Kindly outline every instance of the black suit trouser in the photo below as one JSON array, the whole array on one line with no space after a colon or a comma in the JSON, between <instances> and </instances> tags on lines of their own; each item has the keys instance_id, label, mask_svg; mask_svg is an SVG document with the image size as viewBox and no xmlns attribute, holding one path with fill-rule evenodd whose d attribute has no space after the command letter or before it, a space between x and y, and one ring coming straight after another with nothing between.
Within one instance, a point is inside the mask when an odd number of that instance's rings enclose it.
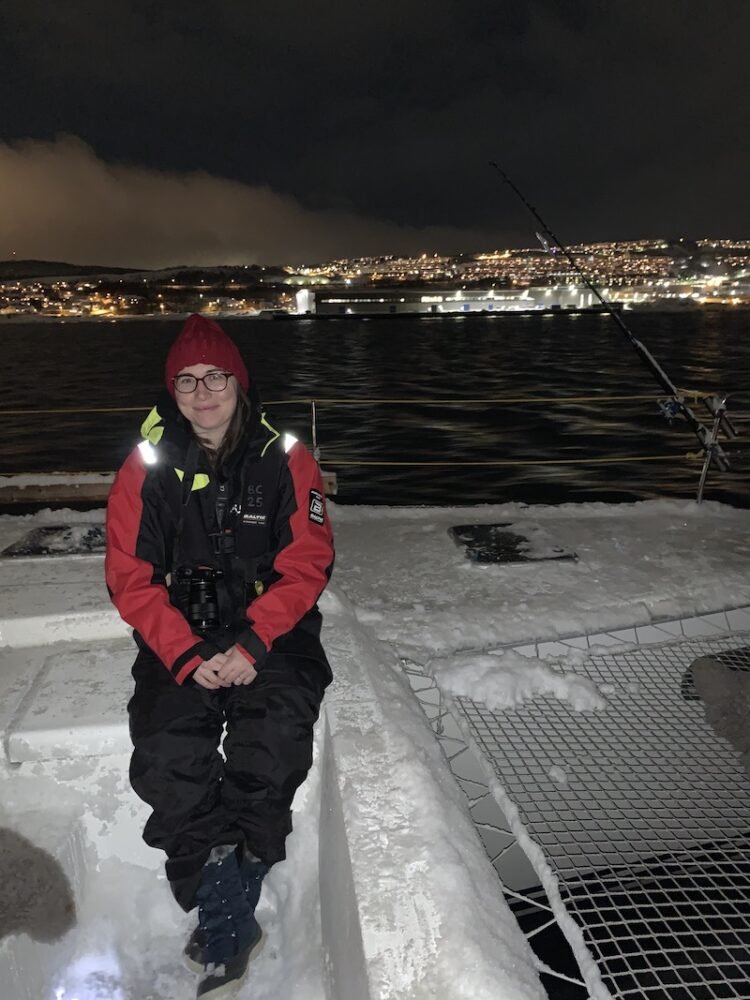
<instances>
[{"instance_id":1,"label":"black suit trouser","mask_svg":"<svg viewBox=\"0 0 750 1000\"><path fill-rule=\"evenodd\" d=\"M312 763L313 729L331 672L319 641L306 636L298 643L290 633L290 641L277 643L252 683L211 691L191 682L180 687L152 652L142 649L134 664L135 691L128 706L133 752L129 775L134 792L154 809L142 833L146 843L167 853L166 872L177 901L188 911L193 905L202 867L214 846L233 843L271 865L285 858L285 840L291 829L291 804Z\"/></svg>"}]
</instances>

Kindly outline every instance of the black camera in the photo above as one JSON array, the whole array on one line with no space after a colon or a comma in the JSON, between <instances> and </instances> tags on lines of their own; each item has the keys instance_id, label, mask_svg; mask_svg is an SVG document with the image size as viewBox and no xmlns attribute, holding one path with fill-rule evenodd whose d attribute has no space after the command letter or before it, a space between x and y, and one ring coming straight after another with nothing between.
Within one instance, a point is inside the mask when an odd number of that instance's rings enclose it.
<instances>
[{"instance_id":1,"label":"black camera","mask_svg":"<svg viewBox=\"0 0 750 1000\"><path fill-rule=\"evenodd\" d=\"M191 627L199 633L219 630L220 624L219 605L217 591L217 580L223 576L222 571L211 567L199 566L201 567L182 567L176 574L178 583L184 587L187 593L186 608L186 617Z\"/></svg>"}]
</instances>

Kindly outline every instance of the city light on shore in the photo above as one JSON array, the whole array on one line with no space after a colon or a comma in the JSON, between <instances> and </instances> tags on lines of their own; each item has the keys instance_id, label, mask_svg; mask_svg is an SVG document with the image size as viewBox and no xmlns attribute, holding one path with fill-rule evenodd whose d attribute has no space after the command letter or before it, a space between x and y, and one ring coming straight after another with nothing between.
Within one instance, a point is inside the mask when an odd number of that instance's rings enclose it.
<instances>
[{"instance_id":1,"label":"city light on shore","mask_svg":"<svg viewBox=\"0 0 750 1000\"><path fill-rule=\"evenodd\" d=\"M143 272L54 274L55 269L76 272L75 266L18 261L15 257L0 265L0 317L36 317L112 319L134 316L169 316L194 311L223 316L311 313L334 315L398 313L499 312L597 308L599 302L587 283L592 283L609 302L624 309L737 307L750 305L750 240L705 239L697 241L647 239L574 245L567 254L538 247L452 255L423 252L414 256L392 255L338 259L296 267L290 265L181 268Z\"/></svg>"}]
</instances>

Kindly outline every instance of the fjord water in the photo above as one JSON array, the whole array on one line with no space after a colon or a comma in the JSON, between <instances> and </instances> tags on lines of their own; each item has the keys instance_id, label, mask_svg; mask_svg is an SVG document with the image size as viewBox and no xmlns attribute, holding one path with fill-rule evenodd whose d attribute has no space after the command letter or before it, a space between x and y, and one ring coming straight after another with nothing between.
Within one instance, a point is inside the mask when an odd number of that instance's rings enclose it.
<instances>
[{"instance_id":1,"label":"fjord water","mask_svg":"<svg viewBox=\"0 0 750 1000\"><path fill-rule=\"evenodd\" d=\"M339 473L340 501L381 504L629 500L659 496L694 496L701 464L683 457L696 449L695 439L679 419L669 426L653 399L607 402L610 395L659 395L657 385L610 316L561 314L548 316L481 316L275 321L250 319L221 321L239 346L258 385L272 423L310 442L310 398L318 399L318 434L324 466ZM140 421L159 395L165 355L182 321L145 319L116 322L5 322L0 327L4 358L2 410L69 409L70 413L5 415L0 458L1 472L105 471L117 468L137 440ZM680 388L737 393L734 409L750 413L750 313L722 311L626 315L627 321ZM711 472L706 496L748 507L749 462L740 453L730 473ZM135 412L82 414L80 408L137 407ZM596 402L558 402L559 398L600 396ZM626 462L625 458L671 456L665 460ZM512 466L458 464L516 461Z\"/></svg>"}]
</instances>

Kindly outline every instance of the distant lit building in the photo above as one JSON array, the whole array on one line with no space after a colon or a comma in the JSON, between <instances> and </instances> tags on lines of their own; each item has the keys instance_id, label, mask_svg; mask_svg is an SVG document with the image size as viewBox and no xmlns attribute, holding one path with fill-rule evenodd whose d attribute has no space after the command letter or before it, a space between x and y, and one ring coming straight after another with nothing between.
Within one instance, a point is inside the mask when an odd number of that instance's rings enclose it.
<instances>
[{"instance_id":1,"label":"distant lit building","mask_svg":"<svg viewBox=\"0 0 750 1000\"><path fill-rule=\"evenodd\" d=\"M581 285L566 284L546 287L487 289L437 289L432 286L413 288L350 287L333 289L302 289L296 296L298 313L324 316L489 313L588 309L597 306L597 300L589 289Z\"/></svg>"}]
</instances>

